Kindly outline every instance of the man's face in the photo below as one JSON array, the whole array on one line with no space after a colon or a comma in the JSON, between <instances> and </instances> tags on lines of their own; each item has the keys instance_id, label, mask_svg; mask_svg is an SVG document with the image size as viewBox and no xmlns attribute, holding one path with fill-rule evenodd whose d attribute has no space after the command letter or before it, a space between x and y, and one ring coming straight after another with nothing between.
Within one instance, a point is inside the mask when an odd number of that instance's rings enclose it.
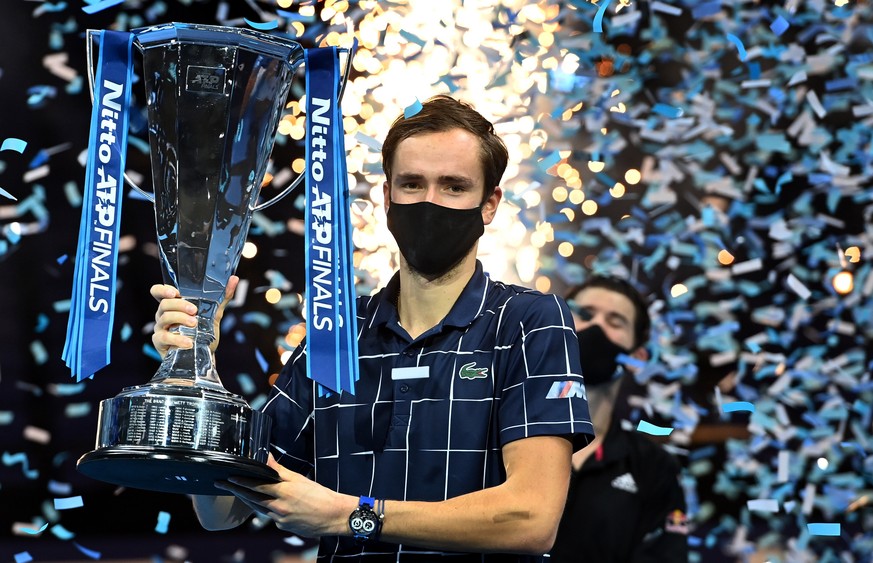
<instances>
[{"instance_id":1,"label":"man's face","mask_svg":"<svg viewBox=\"0 0 873 563\"><path fill-rule=\"evenodd\" d=\"M594 324L599 324L609 340L627 350L632 350L636 353L634 342L635 309L631 300L623 294L599 287L589 287L578 293L571 301L576 331L580 331Z\"/></svg>"},{"instance_id":2,"label":"man's face","mask_svg":"<svg viewBox=\"0 0 873 563\"><path fill-rule=\"evenodd\" d=\"M479 140L472 134L462 129L453 129L448 131L415 135L405 139L398 144L393 158L391 183L386 182L383 187L386 204L390 206L391 201L404 204L428 202L454 209L470 209L479 206L485 193L484 175L480 158ZM502 193L498 186L482 207L483 222L486 226L492 221Z\"/></svg>"}]
</instances>

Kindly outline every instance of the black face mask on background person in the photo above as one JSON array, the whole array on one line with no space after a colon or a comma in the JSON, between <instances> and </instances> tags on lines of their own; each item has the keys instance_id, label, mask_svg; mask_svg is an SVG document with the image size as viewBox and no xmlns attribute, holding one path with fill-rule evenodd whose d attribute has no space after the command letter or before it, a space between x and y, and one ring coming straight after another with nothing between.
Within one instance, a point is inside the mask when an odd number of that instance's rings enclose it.
<instances>
[{"instance_id":1,"label":"black face mask on background person","mask_svg":"<svg viewBox=\"0 0 873 563\"><path fill-rule=\"evenodd\" d=\"M622 371L617 361L617 355L622 354L630 354L630 351L614 343L608 338L600 325L594 324L576 333L580 350L580 361L585 385L590 388L612 381L621 375Z\"/></svg>"},{"instance_id":2,"label":"black face mask on background person","mask_svg":"<svg viewBox=\"0 0 873 563\"><path fill-rule=\"evenodd\" d=\"M481 206L469 209L454 209L427 202L404 204L391 202L387 212L387 227L394 237L401 253L411 268L424 276L436 278L446 273L463 259L484 232L484 225L481 213Z\"/></svg>"}]
</instances>

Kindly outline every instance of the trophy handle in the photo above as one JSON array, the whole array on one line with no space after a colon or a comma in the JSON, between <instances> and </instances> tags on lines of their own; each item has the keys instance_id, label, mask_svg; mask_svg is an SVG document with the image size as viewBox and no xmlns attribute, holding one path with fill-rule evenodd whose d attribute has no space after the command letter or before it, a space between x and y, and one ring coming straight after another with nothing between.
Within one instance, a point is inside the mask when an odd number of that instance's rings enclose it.
<instances>
[{"instance_id":1,"label":"trophy handle","mask_svg":"<svg viewBox=\"0 0 873 563\"><path fill-rule=\"evenodd\" d=\"M88 89L92 105L94 104L95 90L94 51L93 47L96 36L101 31L90 29L86 31L86 66L89 89ZM125 172L123 176L126 183L150 202L155 203L154 194L142 190Z\"/></svg>"},{"instance_id":2,"label":"trophy handle","mask_svg":"<svg viewBox=\"0 0 873 563\"><path fill-rule=\"evenodd\" d=\"M357 40L356 40L351 48L339 48L338 51L347 53L347 58L338 95L338 99L337 103L341 103L348 80L352 66L352 60L354 51L357 45ZM305 178L305 174L301 173L294 181L273 198L254 207L252 211L259 211L271 206L279 201L295 189L301 182Z\"/></svg>"}]
</instances>

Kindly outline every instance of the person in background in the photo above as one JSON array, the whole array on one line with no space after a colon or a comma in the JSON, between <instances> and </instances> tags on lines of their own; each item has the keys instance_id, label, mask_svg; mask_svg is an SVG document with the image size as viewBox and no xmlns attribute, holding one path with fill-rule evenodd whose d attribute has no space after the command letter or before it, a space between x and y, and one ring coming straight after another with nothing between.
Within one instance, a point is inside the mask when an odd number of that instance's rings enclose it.
<instances>
[{"instance_id":1,"label":"person in background","mask_svg":"<svg viewBox=\"0 0 873 563\"><path fill-rule=\"evenodd\" d=\"M477 259L478 240L494 217L502 195L499 185L509 154L490 122L468 105L443 95L425 102L417 114L396 119L383 143L384 191L388 227L400 249L400 270L378 294L357 298L360 377L353 393L323 393L306 372L306 344L299 346L284 367L263 409L272 419L270 466L280 475L278 484L238 477L217 483L229 496L195 496L194 507L202 526L216 530L237 526L256 512L269 516L281 529L321 540L320 561L379 563L443 561L480 563L534 561L552 546L569 485L572 453L585 445L592 434L571 313L562 298L491 280ZM169 285L155 285L150 292L159 302L153 342L160 353L191 344L172 329L194 322L192 307Z\"/></svg>"},{"instance_id":2,"label":"person in background","mask_svg":"<svg viewBox=\"0 0 873 563\"><path fill-rule=\"evenodd\" d=\"M573 474L567 502L554 547L544 561L551 563L654 563L687 562L687 528L685 499L679 481L680 468L673 456L641 433L622 429L614 414L617 399L626 371L620 360L633 364L648 361L649 355L645 347L651 323L644 299L628 282L615 277L595 276L567 292L568 303L573 312L580 350L580 357L596 438L573 456ZM629 362L622 355L632 358Z\"/></svg>"}]
</instances>

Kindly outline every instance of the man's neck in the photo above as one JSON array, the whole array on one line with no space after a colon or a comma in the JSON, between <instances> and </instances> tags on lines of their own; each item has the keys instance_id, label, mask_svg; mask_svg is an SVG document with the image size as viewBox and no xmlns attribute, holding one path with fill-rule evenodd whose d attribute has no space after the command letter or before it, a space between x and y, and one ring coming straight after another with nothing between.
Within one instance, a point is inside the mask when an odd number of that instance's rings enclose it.
<instances>
[{"instance_id":1,"label":"man's neck","mask_svg":"<svg viewBox=\"0 0 873 563\"><path fill-rule=\"evenodd\" d=\"M611 427L612 419L619 383L617 381L599 388L588 389L588 401L592 423L595 433L595 438L586 446L573 455L573 466L575 470L579 470L585 462L602 444Z\"/></svg>"},{"instance_id":2,"label":"man's neck","mask_svg":"<svg viewBox=\"0 0 873 563\"><path fill-rule=\"evenodd\" d=\"M411 271L406 267L400 268L400 288L397 303L398 313L401 325L413 339L435 326L446 317L473 275L476 268L475 247L460 264L444 275L433 280L429 280Z\"/></svg>"}]
</instances>

